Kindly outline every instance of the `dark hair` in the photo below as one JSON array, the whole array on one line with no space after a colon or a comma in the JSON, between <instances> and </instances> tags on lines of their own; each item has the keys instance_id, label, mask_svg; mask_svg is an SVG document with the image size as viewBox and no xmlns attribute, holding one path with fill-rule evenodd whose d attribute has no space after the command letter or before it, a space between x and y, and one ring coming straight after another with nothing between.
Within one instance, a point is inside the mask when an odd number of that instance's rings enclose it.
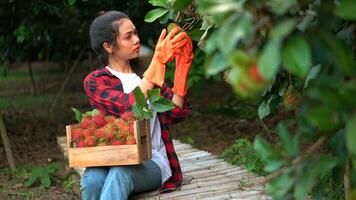
<instances>
[{"instance_id":1,"label":"dark hair","mask_svg":"<svg viewBox=\"0 0 356 200\"><path fill-rule=\"evenodd\" d=\"M108 56L106 51L103 47L103 43L107 42L108 43L114 45L117 35L119 31L119 23L113 23L123 19L130 19L126 14L118 11L107 11L99 14L99 16L95 18L91 25L89 30L91 45L92 48L95 52L99 56L100 62L103 66L108 66ZM133 70L136 72L139 66L140 62L138 58L130 60L130 64L132 64Z\"/></svg>"}]
</instances>

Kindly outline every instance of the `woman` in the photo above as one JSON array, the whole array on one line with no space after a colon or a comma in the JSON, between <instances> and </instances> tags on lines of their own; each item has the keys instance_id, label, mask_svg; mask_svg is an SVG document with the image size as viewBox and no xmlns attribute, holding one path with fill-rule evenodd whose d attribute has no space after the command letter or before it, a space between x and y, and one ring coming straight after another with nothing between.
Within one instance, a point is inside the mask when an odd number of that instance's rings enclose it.
<instances>
[{"instance_id":1,"label":"woman","mask_svg":"<svg viewBox=\"0 0 356 200\"><path fill-rule=\"evenodd\" d=\"M96 167L86 168L81 180L82 199L127 199L131 193L151 191L159 188L161 192L173 191L181 185L182 175L180 167L167 126L169 124L181 121L190 113L190 107L185 99L187 80L187 76L193 57L191 41L185 32L180 32L179 28L175 28L168 34L163 30L157 43L151 63L144 73L142 78L135 73L137 69L133 64L139 55L140 47L140 41L137 34L136 28L127 15L117 11L108 11L96 18L91 25L90 30L91 45L95 52L99 55L101 63L104 67L91 72L84 80L84 88L88 96L90 104L101 111L118 117L123 113L130 110L135 101L133 89L139 86L145 95L149 89L161 87L161 95L172 100L175 105L173 110L163 113L155 113L154 117L150 120L152 140L152 159L143 163L142 165L126 166ZM174 84L172 90L164 84L165 64L174 58L176 59L176 64Z\"/></svg>"}]
</instances>

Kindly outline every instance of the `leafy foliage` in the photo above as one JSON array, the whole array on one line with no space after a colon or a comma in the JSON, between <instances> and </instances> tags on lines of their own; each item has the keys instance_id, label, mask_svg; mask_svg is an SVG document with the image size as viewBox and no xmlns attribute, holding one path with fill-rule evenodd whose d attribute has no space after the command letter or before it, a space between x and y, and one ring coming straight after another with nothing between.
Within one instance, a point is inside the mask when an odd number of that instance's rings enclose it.
<instances>
[{"instance_id":1,"label":"leafy foliage","mask_svg":"<svg viewBox=\"0 0 356 200\"><path fill-rule=\"evenodd\" d=\"M63 182L63 186L64 190L66 193L70 193L72 190L73 185L74 187L75 181L72 176L70 176L65 180Z\"/></svg>"},{"instance_id":2,"label":"leafy foliage","mask_svg":"<svg viewBox=\"0 0 356 200\"><path fill-rule=\"evenodd\" d=\"M31 172L31 174L29 178L25 183L25 186L29 187L33 185L37 181L39 180L42 187L43 186L45 188L49 188L51 185L51 180L53 179L52 175L58 170L58 163L52 163L45 167L34 167Z\"/></svg>"},{"instance_id":3,"label":"leafy foliage","mask_svg":"<svg viewBox=\"0 0 356 200\"><path fill-rule=\"evenodd\" d=\"M134 94L136 101L132 108L132 110L135 116L139 119L149 119L153 117L153 112L165 112L174 108L173 102L170 100L163 97L161 97L160 90L159 88L155 89L148 90L147 93L148 100L150 104L149 105L147 104L143 93L142 92L140 87L139 86L134 89Z\"/></svg>"},{"instance_id":4,"label":"leafy foliage","mask_svg":"<svg viewBox=\"0 0 356 200\"><path fill-rule=\"evenodd\" d=\"M49 60L59 63L64 71L67 71L81 51L85 52L83 58L89 58L94 52L90 51L90 46L88 30L91 22L101 11L114 10L119 10L127 13L140 29L140 38L142 42L147 44L149 39L147 32L151 31L152 25L149 25L150 29L146 29L147 24L143 23L142 14L149 9L149 4L140 2L128 2L123 0L109 1L65 0L46 1L42 0L36 1L0 1L0 15L1 19L0 34L0 68L5 76L12 62L20 61Z\"/></svg>"},{"instance_id":5,"label":"leafy foliage","mask_svg":"<svg viewBox=\"0 0 356 200\"><path fill-rule=\"evenodd\" d=\"M221 155L221 157L227 160L231 163L235 165L241 165L245 166L247 170L260 174L265 175L265 173L263 170L263 164L261 160L258 156L253 148L253 145L249 140L245 139L239 139L235 141L235 142L232 146L224 150L224 151Z\"/></svg>"},{"instance_id":6,"label":"leafy foliage","mask_svg":"<svg viewBox=\"0 0 356 200\"><path fill-rule=\"evenodd\" d=\"M259 99L261 103L258 109L258 114L261 120L278 110L293 113L292 119L282 120L276 128L278 133L278 141L274 144L258 136L254 142L254 148L263 163L265 172L270 172L268 190L277 199L304 199L308 194L318 198L331 196L335 199L343 199L345 193L336 192L335 188L343 188L342 173L350 183L345 185L351 188L350 197L355 193L356 180L354 175L356 170L356 160L354 146L356 102L356 73L355 52L356 29L354 25L356 13L350 10L356 7L356 2L351 0L327 1L305 0L264 1L252 0L245 1L225 0L195 0L185 9L176 7L174 3L183 1L169 1L162 0L160 6L149 1L152 5L161 7L164 3L165 15L156 16L160 23L167 24L173 21L182 27L205 53L204 67L206 76L224 74L224 78L241 97ZM350 158L352 165L351 172L346 171ZM319 184L327 186L323 189L314 186ZM323 183L333 181L335 185ZM238 160L242 160L237 153Z\"/></svg>"}]
</instances>

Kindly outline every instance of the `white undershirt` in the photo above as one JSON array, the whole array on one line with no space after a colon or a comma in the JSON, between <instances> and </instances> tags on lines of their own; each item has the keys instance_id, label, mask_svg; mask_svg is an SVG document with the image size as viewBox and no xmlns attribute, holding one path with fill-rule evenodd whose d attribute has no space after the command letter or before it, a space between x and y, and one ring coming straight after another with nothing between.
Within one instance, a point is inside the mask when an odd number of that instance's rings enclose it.
<instances>
[{"instance_id":1,"label":"white undershirt","mask_svg":"<svg viewBox=\"0 0 356 200\"><path fill-rule=\"evenodd\" d=\"M172 173L166 152L165 146L161 137L161 127L157 116L157 112L154 112L154 116L150 121L150 125L152 144L152 160L160 167L162 178L162 184L171 177ZM129 93L137 87L141 83L141 79L137 74L133 73L122 73L114 70L109 67L106 67L111 73L120 79L122 84L124 93Z\"/></svg>"}]
</instances>

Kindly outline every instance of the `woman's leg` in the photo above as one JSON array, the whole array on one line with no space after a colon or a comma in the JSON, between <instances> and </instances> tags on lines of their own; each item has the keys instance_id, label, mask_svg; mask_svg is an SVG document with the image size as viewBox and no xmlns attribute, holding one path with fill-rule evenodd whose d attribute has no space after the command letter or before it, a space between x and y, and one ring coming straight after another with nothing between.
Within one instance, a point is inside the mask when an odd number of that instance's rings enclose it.
<instances>
[{"instance_id":1,"label":"woman's leg","mask_svg":"<svg viewBox=\"0 0 356 200\"><path fill-rule=\"evenodd\" d=\"M81 187L82 199L85 200L98 200L99 198L104 184L109 170L108 169L107 167L89 167L87 168L86 168L84 173L81 178Z\"/></svg>"},{"instance_id":2,"label":"woman's leg","mask_svg":"<svg viewBox=\"0 0 356 200\"><path fill-rule=\"evenodd\" d=\"M150 191L158 188L161 184L161 173L159 168L152 160L144 162L142 165L122 166L111 167L108 174L104 185L102 191L100 199L105 200L127 200L130 194L134 192L141 192Z\"/></svg>"},{"instance_id":3,"label":"woman's leg","mask_svg":"<svg viewBox=\"0 0 356 200\"><path fill-rule=\"evenodd\" d=\"M127 200L129 195L133 189L133 184L129 167L123 166L113 166L115 167L110 167L110 168L105 184L104 184L100 198L102 200Z\"/></svg>"},{"instance_id":4,"label":"woman's leg","mask_svg":"<svg viewBox=\"0 0 356 200\"><path fill-rule=\"evenodd\" d=\"M145 192L154 190L158 189L161 185L162 184L161 171L159 167L154 161L150 160L149 160L138 166L135 166L138 173L134 173L133 176L134 188L133 192L136 193Z\"/></svg>"}]
</instances>

